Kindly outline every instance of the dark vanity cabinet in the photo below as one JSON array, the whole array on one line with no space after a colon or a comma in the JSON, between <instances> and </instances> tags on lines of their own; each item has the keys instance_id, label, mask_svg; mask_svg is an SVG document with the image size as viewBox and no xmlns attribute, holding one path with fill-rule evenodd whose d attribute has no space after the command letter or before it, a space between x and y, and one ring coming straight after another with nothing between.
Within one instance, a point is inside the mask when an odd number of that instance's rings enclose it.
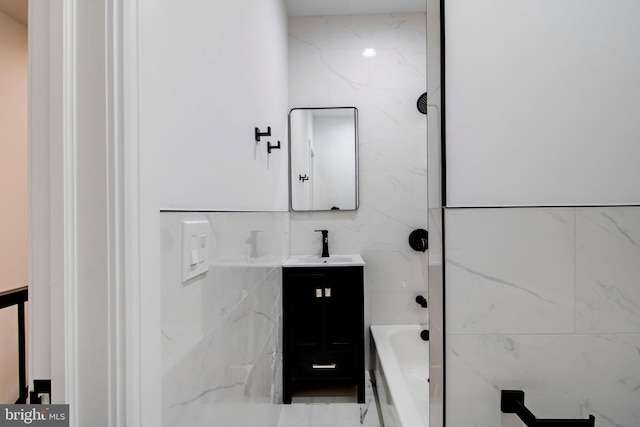
<instances>
[{"instance_id":1,"label":"dark vanity cabinet","mask_svg":"<svg viewBox=\"0 0 640 427\"><path fill-rule=\"evenodd\" d=\"M283 403L291 403L292 394L305 389L317 387L348 386L357 386L357 398L359 403L364 403L364 359L363 266L315 267L285 267L283 269L283 388Z\"/></svg>"}]
</instances>

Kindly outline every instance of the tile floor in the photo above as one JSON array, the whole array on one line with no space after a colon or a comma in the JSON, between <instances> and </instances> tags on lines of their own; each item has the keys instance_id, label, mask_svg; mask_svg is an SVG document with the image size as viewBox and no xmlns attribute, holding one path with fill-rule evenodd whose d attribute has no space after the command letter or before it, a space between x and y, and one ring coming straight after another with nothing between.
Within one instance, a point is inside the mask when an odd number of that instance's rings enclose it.
<instances>
[{"instance_id":1,"label":"tile floor","mask_svg":"<svg viewBox=\"0 0 640 427\"><path fill-rule=\"evenodd\" d=\"M312 393L301 396L294 396L292 404L283 405L278 427L380 427L381 425L371 382L367 381L364 404L357 404L354 392L350 395L338 393L334 393L329 397L320 392Z\"/></svg>"}]
</instances>

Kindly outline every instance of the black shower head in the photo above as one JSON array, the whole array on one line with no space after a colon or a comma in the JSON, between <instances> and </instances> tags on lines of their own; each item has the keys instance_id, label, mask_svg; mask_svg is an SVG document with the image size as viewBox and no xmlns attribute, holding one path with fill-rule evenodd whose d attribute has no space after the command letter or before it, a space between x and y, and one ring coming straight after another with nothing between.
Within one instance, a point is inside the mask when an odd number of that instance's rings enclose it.
<instances>
[{"instance_id":1,"label":"black shower head","mask_svg":"<svg viewBox=\"0 0 640 427\"><path fill-rule=\"evenodd\" d=\"M427 94L426 92L421 95L420 96L417 101L417 108L421 113L426 114L427 114Z\"/></svg>"}]
</instances>

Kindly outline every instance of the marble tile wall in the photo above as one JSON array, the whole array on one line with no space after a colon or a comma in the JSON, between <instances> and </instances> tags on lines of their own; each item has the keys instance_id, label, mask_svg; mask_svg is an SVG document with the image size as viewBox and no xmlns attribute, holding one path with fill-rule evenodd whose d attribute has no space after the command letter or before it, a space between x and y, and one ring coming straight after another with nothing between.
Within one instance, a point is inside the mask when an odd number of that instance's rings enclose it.
<instances>
[{"instance_id":1,"label":"marble tile wall","mask_svg":"<svg viewBox=\"0 0 640 427\"><path fill-rule=\"evenodd\" d=\"M189 213L165 212L161 214L162 274L162 325L163 367L162 390L163 426L210 426L213 421L231 427L249 425L276 426L280 414L281 366L281 263L289 254L289 214L285 212L263 212L247 213L235 212ZM182 220L204 220L210 221L209 231L211 266L207 274L182 283Z\"/></svg>"},{"instance_id":2,"label":"marble tile wall","mask_svg":"<svg viewBox=\"0 0 640 427\"><path fill-rule=\"evenodd\" d=\"M389 324L428 323L428 313L414 302L415 295L427 293L427 254L411 250L406 239L414 228L427 228L427 196L426 117L416 109L416 100L426 89L426 15L417 13L335 16L289 17L289 107L311 107L352 106L358 107L360 147L359 160L360 208L355 212L291 213L291 250L293 254L312 254L321 252L321 241L314 229L329 229L330 253L361 253L365 261L366 324ZM376 49L376 56L364 57L361 53L368 48Z\"/></svg>"},{"instance_id":3,"label":"marble tile wall","mask_svg":"<svg viewBox=\"0 0 640 427\"><path fill-rule=\"evenodd\" d=\"M640 397L640 207L586 207L569 208L447 209L446 214L445 260L446 270L446 347L447 403L447 424L453 426L521 426L521 422L514 414L500 414L500 389L523 389L526 394L526 403L536 416L544 418L586 418L593 413L598 427L636 426L640 413L637 403ZM465 411L457 410L463 404Z\"/></svg>"}]
</instances>

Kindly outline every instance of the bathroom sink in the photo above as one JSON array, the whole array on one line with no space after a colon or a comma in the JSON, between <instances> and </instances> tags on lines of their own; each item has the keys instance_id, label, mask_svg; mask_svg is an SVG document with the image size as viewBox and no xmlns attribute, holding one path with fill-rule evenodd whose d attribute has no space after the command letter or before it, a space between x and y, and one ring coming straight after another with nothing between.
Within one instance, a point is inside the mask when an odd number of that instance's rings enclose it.
<instances>
[{"instance_id":1,"label":"bathroom sink","mask_svg":"<svg viewBox=\"0 0 640 427\"><path fill-rule=\"evenodd\" d=\"M293 255L284 262L283 267L325 267L348 266L364 266L365 262L360 255L355 254L353 255L333 255L329 257L322 257L318 255Z\"/></svg>"}]
</instances>

